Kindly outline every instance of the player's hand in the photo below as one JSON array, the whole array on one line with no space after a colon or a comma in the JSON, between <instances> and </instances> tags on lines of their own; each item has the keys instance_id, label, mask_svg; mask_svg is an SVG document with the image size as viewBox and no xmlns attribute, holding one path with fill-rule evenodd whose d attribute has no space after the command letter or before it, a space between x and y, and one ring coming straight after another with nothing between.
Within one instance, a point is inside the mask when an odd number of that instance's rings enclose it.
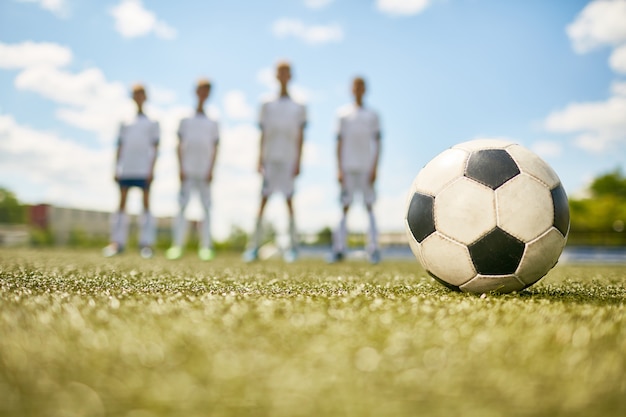
<instances>
[{"instance_id":1,"label":"player's hand","mask_svg":"<svg viewBox=\"0 0 626 417\"><path fill-rule=\"evenodd\" d=\"M153 173L149 173L146 179L147 184L150 185L152 183L153 179Z\"/></svg>"},{"instance_id":2,"label":"player's hand","mask_svg":"<svg viewBox=\"0 0 626 417\"><path fill-rule=\"evenodd\" d=\"M377 171L375 170L373 170L370 175L370 183L372 184L376 181L377 175Z\"/></svg>"},{"instance_id":3,"label":"player's hand","mask_svg":"<svg viewBox=\"0 0 626 417\"><path fill-rule=\"evenodd\" d=\"M210 171L206 178L206 182L209 183L211 183L213 179L213 173L211 172Z\"/></svg>"},{"instance_id":4,"label":"player's hand","mask_svg":"<svg viewBox=\"0 0 626 417\"><path fill-rule=\"evenodd\" d=\"M300 168L299 164L297 164L294 169L294 173L293 171L294 177L298 176L300 172Z\"/></svg>"},{"instance_id":5,"label":"player's hand","mask_svg":"<svg viewBox=\"0 0 626 417\"><path fill-rule=\"evenodd\" d=\"M263 165L261 161L260 160L257 167L257 171L259 174L263 174L264 168L263 170Z\"/></svg>"},{"instance_id":6,"label":"player's hand","mask_svg":"<svg viewBox=\"0 0 626 417\"><path fill-rule=\"evenodd\" d=\"M114 177L114 181L117 182L119 182L120 179L118 175L115 175Z\"/></svg>"},{"instance_id":7,"label":"player's hand","mask_svg":"<svg viewBox=\"0 0 626 417\"><path fill-rule=\"evenodd\" d=\"M342 171L340 171L342 170L338 171L338 175L337 176L338 181L342 186L344 181L344 176Z\"/></svg>"},{"instance_id":8,"label":"player's hand","mask_svg":"<svg viewBox=\"0 0 626 417\"><path fill-rule=\"evenodd\" d=\"M183 171L180 171L179 174L180 181L181 183L184 182L185 178L185 175Z\"/></svg>"}]
</instances>

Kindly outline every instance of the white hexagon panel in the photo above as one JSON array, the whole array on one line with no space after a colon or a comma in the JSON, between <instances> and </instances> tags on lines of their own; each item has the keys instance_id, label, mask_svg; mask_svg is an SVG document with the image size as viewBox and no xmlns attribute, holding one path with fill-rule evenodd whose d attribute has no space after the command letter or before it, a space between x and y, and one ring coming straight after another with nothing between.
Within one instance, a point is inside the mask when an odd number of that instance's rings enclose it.
<instances>
[{"instance_id":1,"label":"white hexagon panel","mask_svg":"<svg viewBox=\"0 0 626 417\"><path fill-rule=\"evenodd\" d=\"M477 275L477 276L465 284L459 287L462 292L481 293L494 292L507 293L523 289L526 285L519 280L515 275L500 275L502 276L494 275Z\"/></svg>"},{"instance_id":2,"label":"white hexagon panel","mask_svg":"<svg viewBox=\"0 0 626 417\"><path fill-rule=\"evenodd\" d=\"M550 190L560 184L559 178L552 168L536 154L520 145L516 144L507 148L507 152L513 157L522 172L534 177L545 184Z\"/></svg>"},{"instance_id":3,"label":"white hexagon panel","mask_svg":"<svg viewBox=\"0 0 626 417\"><path fill-rule=\"evenodd\" d=\"M467 159L469 155L466 151L459 149L448 149L435 157L420 171L420 175L415 178L412 188L414 191L433 196L437 195L444 187L463 175Z\"/></svg>"},{"instance_id":4,"label":"white hexagon panel","mask_svg":"<svg viewBox=\"0 0 626 417\"><path fill-rule=\"evenodd\" d=\"M508 233L525 242L531 241L545 232L553 225L554 215L552 196L549 189L543 184L534 178L526 174L521 174L507 182L496 190L496 199L498 219L498 226Z\"/></svg>"},{"instance_id":5,"label":"white hexagon panel","mask_svg":"<svg viewBox=\"0 0 626 417\"><path fill-rule=\"evenodd\" d=\"M434 206L434 217L436 230L457 241L468 245L487 233L496 226L495 194L493 190L475 181L465 177L461 177L436 195Z\"/></svg>"},{"instance_id":6,"label":"white hexagon panel","mask_svg":"<svg viewBox=\"0 0 626 417\"><path fill-rule=\"evenodd\" d=\"M564 247L567 239L556 228L551 227L548 231L533 241L526 244L526 248L523 256L516 273L520 280L528 286L533 284L546 274L555 266Z\"/></svg>"},{"instance_id":7,"label":"white hexagon panel","mask_svg":"<svg viewBox=\"0 0 626 417\"><path fill-rule=\"evenodd\" d=\"M441 282L453 287L457 287L470 280L476 273L466 246L453 241L443 236L439 233L434 233L427 237L420 245L421 258L423 263L422 266L435 278Z\"/></svg>"}]
</instances>

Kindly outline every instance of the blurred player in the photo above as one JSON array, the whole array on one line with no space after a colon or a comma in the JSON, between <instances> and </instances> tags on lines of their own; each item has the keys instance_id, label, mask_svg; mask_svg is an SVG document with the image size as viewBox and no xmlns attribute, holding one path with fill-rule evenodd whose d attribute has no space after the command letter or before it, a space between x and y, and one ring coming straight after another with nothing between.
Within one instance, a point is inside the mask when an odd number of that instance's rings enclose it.
<instances>
[{"instance_id":1,"label":"blurred player","mask_svg":"<svg viewBox=\"0 0 626 417\"><path fill-rule=\"evenodd\" d=\"M210 217L211 193L211 185L219 141L219 135L218 124L204 113L204 105L209 96L211 89L211 82L206 79L200 79L196 85L197 105L195 115L184 119L180 123L178 133L179 141L177 151L181 186L179 196L179 203L180 209L173 226L173 245L166 253L167 259L177 259L182 256L188 226L185 213L192 191L196 191L200 198L204 211L204 216L201 227L200 242L198 253L199 258L205 261L212 260L215 256L212 243Z\"/></svg>"},{"instance_id":2,"label":"blurred player","mask_svg":"<svg viewBox=\"0 0 626 417\"><path fill-rule=\"evenodd\" d=\"M111 216L111 243L103 249L104 256L109 257L122 252L126 245L128 235L129 219L125 211L128 191L131 187L139 187L143 193L143 212L140 218L140 235L139 240L141 257L150 258L154 255L152 247L156 238L156 227L155 220L150 211L150 187L152 182L159 141L160 132L158 123L147 118L142 110L147 97L144 86L137 83L132 89L132 97L137 107L137 116L131 123L122 123L120 128L117 147L115 181L119 184L120 192L119 210Z\"/></svg>"},{"instance_id":3,"label":"blurred player","mask_svg":"<svg viewBox=\"0 0 626 417\"><path fill-rule=\"evenodd\" d=\"M363 78L355 77L352 83L352 91L354 98L354 102L339 109L338 114L337 151L338 173L338 179L341 189L341 203L343 207L343 215L333 237L333 251L329 262L339 262L345 257L347 234L347 215L356 193L360 193L367 210L370 224L368 238L367 250L371 263L378 263L380 259L380 253L378 247L378 236L373 208L376 197L374 186L376 180L381 138L378 113L363 104L363 98L366 91L366 84Z\"/></svg>"},{"instance_id":4,"label":"blurred player","mask_svg":"<svg viewBox=\"0 0 626 417\"><path fill-rule=\"evenodd\" d=\"M262 237L262 218L268 198L275 192L281 193L285 196L289 217L289 233L290 243L284 257L286 262L293 262L297 256L297 236L292 199L294 192L294 181L300 172L300 168L304 131L306 123L306 106L297 103L289 96L288 84L291 79L291 67L288 62L282 61L277 64L276 71L276 77L280 85L279 96L263 103L261 107L259 124L261 131L260 149L258 167L258 171L262 174L263 180L261 200L256 221L256 227L251 247L244 255L244 260L248 262L257 260Z\"/></svg>"}]
</instances>

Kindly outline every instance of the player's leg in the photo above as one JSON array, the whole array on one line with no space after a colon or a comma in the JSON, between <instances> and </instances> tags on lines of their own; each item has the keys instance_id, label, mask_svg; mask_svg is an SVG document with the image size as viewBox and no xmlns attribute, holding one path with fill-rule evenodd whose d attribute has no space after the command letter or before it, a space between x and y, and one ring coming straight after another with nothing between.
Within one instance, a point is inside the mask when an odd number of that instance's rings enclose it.
<instances>
[{"instance_id":1,"label":"player's leg","mask_svg":"<svg viewBox=\"0 0 626 417\"><path fill-rule=\"evenodd\" d=\"M265 195L265 187L264 185L262 192L261 200L257 214L255 226L255 229L252 236L252 241L248 249L244 252L243 256L244 262L250 262L258 260L258 253L260 246L262 242L262 220L264 212L269 196ZM265 184L265 178L264 181Z\"/></svg>"},{"instance_id":2,"label":"player's leg","mask_svg":"<svg viewBox=\"0 0 626 417\"><path fill-rule=\"evenodd\" d=\"M380 252L378 244L378 231L373 206L376 200L376 196L373 184L368 181L364 189L363 194L364 202L367 210L369 221L367 252L369 255L370 262L375 264L380 262Z\"/></svg>"},{"instance_id":3,"label":"player's leg","mask_svg":"<svg viewBox=\"0 0 626 417\"><path fill-rule=\"evenodd\" d=\"M294 262L297 258L298 243L298 239L293 203L293 196L289 195L286 199L286 203L288 212L289 220L288 226L289 238L289 246L286 251L284 257L285 261L290 262Z\"/></svg>"},{"instance_id":4,"label":"player's leg","mask_svg":"<svg viewBox=\"0 0 626 417\"><path fill-rule=\"evenodd\" d=\"M328 261L330 263L335 263L344 260L346 254L347 246L347 237L348 233L347 228L347 218L349 210L350 205L343 205L341 218L332 236L332 252Z\"/></svg>"},{"instance_id":5,"label":"player's leg","mask_svg":"<svg viewBox=\"0 0 626 417\"><path fill-rule=\"evenodd\" d=\"M178 201L179 209L176 216L173 221L173 225L172 236L173 240L172 245L166 252L166 258L171 260L178 259L182 256L183 250L185 243L188 224L185 214L186 209L190 199L192 188L191 179L187 178L182 181L178 196Z\"/></svg>"},{"instance_id":6,"label":"player's leg","mask_svg":"<svg viewBox=\"0 0 626 417\"><path fill-rule=\"evenodd\" d=\"M118 210L111 215L110 224L110 243L103 250L103 256L108 257L113 256L122 252L126 245L128 235L129 223L128 215L125 213L125 209L128 192L128 187L124 185L120 184L120 198Z\"/></svg>"},{"instance_id":7,"label":"player's leg","mask_svg":"<svg viewBox=\"0 0 626 417\"><path fill-rule=\"evenodd\" d=\"M345 173L343 182L341 186L340 202L342 207L342 215L338 225L333 234L333 248L330 260L331 263L340 261L344 259L347 248L347 239L348 235L347 224L347 216L354 197L354 176L350 173Z\"/></svg>"},{"instance_id":8,"label":"player's leg","mask_svg":"<svg viewBox=\"0 0 626 417\"><path fill-rule=\"evenodd\" d=\"M198 251L198 255L201 260L208 261L213 259L215 255L213 248L213 245L211 231L211 219L210 215L211 201L211 187L210 183L202 180L200 180L197 185L199 192L201 202L203 207L204 215L201 225L200 243L200 247Z\"/></svg>"},{"instance_id":9,"label":"player's leg","mask_svg":"<svg viewBox=\"0 0 626 417\"><path fill-rule=\"evenodd\" d=\"M269 197L270 196L262 195L261 198L256 220L255 225L255 230L252 245L253 248L257 249L261 246L262 240L262 221L264 213Z\"/></svg>"},{"instance_id":10,"label":"player's leg","mask_svg":"<svg viewBox=\"0 0 626 417\"><path fill-rule=\"evenodd\" d=\"M152 248L156 240L156 220L150 210L150 184L146 182L141 187L143 194L143 212L140 219L140 234L139 239L141 256L145 258L151 258L153 255L153 250Z\"/></svg>"},{"instance_id":11,"label":"player's leg","mask_svg":"<svg viewBox=\"0 0 626 417\"><path fill-rule=\"evenodd\" d=\"M293 202L293 198L295 190L295 184L294 167L290 164L281 164L279 172L277 174L277 189L285 196L286 206L288 214L288 225L289 245L284 253L284 260L287 262L293 262L297 259L298 253L298 236L295 218L295 211Z\"/></svg>"}]
</instances>

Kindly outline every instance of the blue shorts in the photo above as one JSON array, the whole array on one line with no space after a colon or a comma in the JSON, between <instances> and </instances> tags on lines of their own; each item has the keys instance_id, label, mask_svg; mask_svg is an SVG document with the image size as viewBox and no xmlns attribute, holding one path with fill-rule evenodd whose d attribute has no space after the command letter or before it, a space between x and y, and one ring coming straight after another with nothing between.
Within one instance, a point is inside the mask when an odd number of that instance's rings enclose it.
<instances>
[{"instance_id":1,"label":"blue shorts","mask_svg":"<svg viewBox=\"0 0 626 417\"><path fill-rule=\"evenodd\" d=\"M148 189L150 185L147 179L140 179L132 178L130 179L119 179L118 182L120 188L124 188L137 187L143 189Z\"/></svg>"}]
</instances>

